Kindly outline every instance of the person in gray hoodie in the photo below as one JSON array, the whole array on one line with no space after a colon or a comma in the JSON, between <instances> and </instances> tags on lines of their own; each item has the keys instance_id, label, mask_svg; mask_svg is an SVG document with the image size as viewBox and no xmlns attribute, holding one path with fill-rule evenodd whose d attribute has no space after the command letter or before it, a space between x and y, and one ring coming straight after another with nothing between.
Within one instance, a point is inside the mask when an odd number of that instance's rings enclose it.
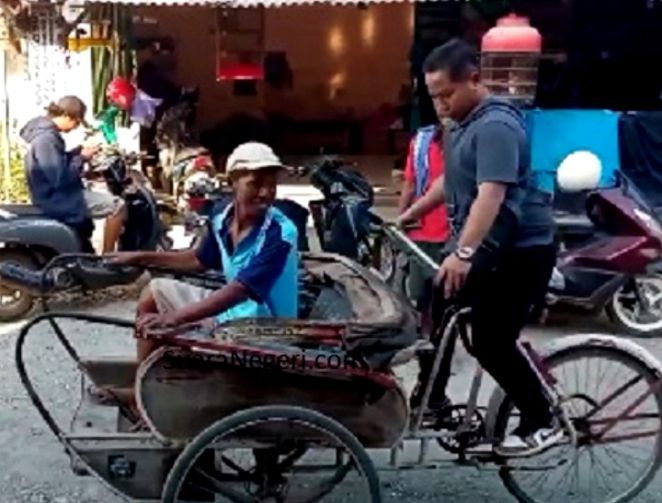
<instances>
[{"instance_id":1,"label":"person in gray hoodie","mask_svg":"<svg viewBox=\"0 0 662 503\"><path fill-rule=\"evenodd\" d=\"M114 250L123 226L125 215L124 205L121 199L110 194L85 189L81 177L85 161L94 155L98 149L93 147L79 147L69 152L65 151L65 143L61 133L71 132L84 122L86 107L82 100L74 96L65 96L56 103L51 103L46 110L47 114L30 120L20 131L20 135L28 146L24 161L28 186L32 201L46 216L62 222L75 230L86 245L93 232L92 218L107 218L104 240L104 252L110 252ZM86 251L92 251L86 246Z\"/></svg>"},{"instance_id":2,"label":"person in gray hoodie","mask_svg":"<svg viewBox=\"0 0 662 503\"><path fill-rule=\"evenodd\" d=\"M399 217L401 223L415 221L441 204L446 204L450 221L451 235L436 280L443 294L433 313L439 320L450 298L471 308L473 354L510 397L521 413L520 425L495 450L500 456L529 456L545 450L563 438L563 433L552 412L546 387L518 342L519 337L534 303L544 296L556 259L551 195L538 191L532 180L529 145L522 115L514 105L491 95L480 79L477 52L464 42L455 39L433 50L424 63L426 85L439 118L450 117L453 122L444 139L445 175L437 180L425 195ZM451 345L450 344L432 395L431 410L442 417L450 402L444 393L450 373ZM429 375L431 360L423 358L421 362L422 377ZM417 397L415 393L412 406L416 407Z\"/></svg>"}]
</instances>

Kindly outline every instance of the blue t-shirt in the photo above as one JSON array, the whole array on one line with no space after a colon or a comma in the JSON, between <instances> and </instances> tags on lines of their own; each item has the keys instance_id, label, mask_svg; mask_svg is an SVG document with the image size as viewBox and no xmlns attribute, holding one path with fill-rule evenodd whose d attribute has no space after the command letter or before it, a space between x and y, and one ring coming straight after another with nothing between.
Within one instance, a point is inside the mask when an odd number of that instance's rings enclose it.
<instances>
[{"instance_id":1,"label":"blue t-shirt","mask_svg":"<svg viewBox=\"0 0 662 503\"><path fill-rule=\"evenodd\" d=\"M249 299L218 315L216 320L221 323L239 318L260 317L269 317L296 318L298 314L298 250L297 246L298 232L296 226L278 209L271 207L243 240L239 242L237 248L233 246L230 231L234 206L230 204L220 211L216 209L212 216L212 232L206 236L197 251L197 258L206 268L223 271L228 281L236 280L246 287L250 295Z\"/></svg>"},{"instance_id":2,"label":"blue t-shirt","mask_svg":"<svg viewBox=\"0 0 662 503\"><path fill-rule=\"evenodd\" d=\"M458 237L467 219L478 192L478 185L483 182L494 182L507 184L506 196L495 222L483 242L483 247L496 249L508 245L523 247L552 244L555 230L553 218L552 199L550 195L536 188L530 168L530 153L523 119L520 110L500 98L488 97L460 123L453 126L445 137L445 200L448 210L454 238Z\"/></svg>"}]
</instances>

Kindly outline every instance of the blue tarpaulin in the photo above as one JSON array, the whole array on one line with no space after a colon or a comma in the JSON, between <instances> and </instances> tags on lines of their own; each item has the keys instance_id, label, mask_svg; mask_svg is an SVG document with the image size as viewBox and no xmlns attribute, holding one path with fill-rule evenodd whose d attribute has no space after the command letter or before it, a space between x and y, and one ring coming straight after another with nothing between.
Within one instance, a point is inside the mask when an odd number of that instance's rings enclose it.
<instances>
[{"instance_id":1,"label":"blue tarpaulin","mask_svg":"<svg viewBox=\"0 0 662 503\"><path fill-rule=\"evenodd\" d=\"M526 117L531 147L531 164L539 187L550 193L554 192L556 171L563 158L577 150L589 150L599 157L603 165L603 169L600 186L612 186L616 181L615 174L619 167L619 142L618 131L619 113L607 110L546 110L535 109L524 111Z\"/></svg>"}]
</instances>

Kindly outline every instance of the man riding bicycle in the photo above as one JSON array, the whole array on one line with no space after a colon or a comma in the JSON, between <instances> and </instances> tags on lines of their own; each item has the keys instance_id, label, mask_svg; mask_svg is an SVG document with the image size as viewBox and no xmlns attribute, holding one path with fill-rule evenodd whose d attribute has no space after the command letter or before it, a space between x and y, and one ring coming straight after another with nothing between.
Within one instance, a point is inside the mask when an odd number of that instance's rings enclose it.
<instances>
[{"instance_id":1,"label":"man riding bicycle","mask_svg":"<svg viewBox=\"0 0 662 503\"><path fill-rule=\"evenodd\" d=\"M423 66L428 90L439 118L450 117L454 123L445 137L444 151L446 170L425 195L400 216L399 223L414 222L443 203L447 206L452 234L446 256L436 277L445 299L455 296L471 308L472 353L510 397L521 413L520 426L496 448L497 454L504 456L526 456L538 453L559 441L563 434L554 419L543 383L518 340L534 300L544 295L556 258L551 198L531 186L529 149L522 114L512 105L491 95L479 78L477 52L462 41L453 40L431 51ZM430 407L439 416L449 404L445 391L450 371L450 358L446 355L444 367L436 381ZM421 359L421 372L430 374L431 360ZM412 406L422 398L414 394ZM444 306L435 306L436 316Z\"/></svg>"}]
</instances>

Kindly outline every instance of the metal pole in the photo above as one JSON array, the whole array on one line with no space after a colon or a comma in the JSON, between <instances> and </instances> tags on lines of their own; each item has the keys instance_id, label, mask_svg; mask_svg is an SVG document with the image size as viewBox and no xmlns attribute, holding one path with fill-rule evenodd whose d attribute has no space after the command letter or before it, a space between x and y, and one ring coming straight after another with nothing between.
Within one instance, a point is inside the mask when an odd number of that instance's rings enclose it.
<instances>
[{"instance_id":1,"label":"metal pole","mask_svg":"<svg viewBox=\"0 0 662 503\"><path fill-rule=\"evenodd\" d=\"M11 166L10 150L11 146L9 130L10 127L8 106L9 102L7 92L7 82L6 48L4 44L0 51L0 99L2 102L2 112L3 116L2 123L3 176L4 201L8 201L10 196L10 188Z\"/></svg>"}]
</instances>

